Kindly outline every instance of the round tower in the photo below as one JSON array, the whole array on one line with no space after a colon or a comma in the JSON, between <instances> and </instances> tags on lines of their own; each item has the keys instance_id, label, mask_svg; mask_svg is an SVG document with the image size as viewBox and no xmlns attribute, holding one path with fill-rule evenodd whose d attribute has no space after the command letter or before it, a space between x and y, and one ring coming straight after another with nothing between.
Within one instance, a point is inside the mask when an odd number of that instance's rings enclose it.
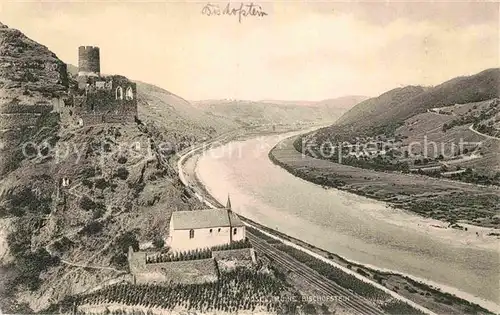
<instances>
[{"instance_id":1,"label":"round tower","mask_svg":"<svg viewBox=\"0 0 500 315\"><path fill-rule=\"evenodd\" d=\"M99 47L89 46L79 46L79 69L78 76L100 76L100 54Z\"/></svg>"}]
</instances>

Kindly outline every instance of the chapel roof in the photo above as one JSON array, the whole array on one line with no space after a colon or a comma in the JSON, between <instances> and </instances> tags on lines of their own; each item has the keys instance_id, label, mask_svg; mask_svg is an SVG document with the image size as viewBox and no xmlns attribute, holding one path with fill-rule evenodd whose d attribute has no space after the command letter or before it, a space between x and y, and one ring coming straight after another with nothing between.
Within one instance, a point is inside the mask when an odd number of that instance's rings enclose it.
<instances>
[{"instance_id":1,"label":"chapel roof","mask_svg":"<svg viewBox=\"0 0 500 315\"><path fill-rule=\"evenodd\" d=\"M171 218L174 230L194 229L218 227L238 227L243 226L243 223L237 215L228 209L209 209L205 210L181 211L174 211Z\"/></svg>"}]
</instances>

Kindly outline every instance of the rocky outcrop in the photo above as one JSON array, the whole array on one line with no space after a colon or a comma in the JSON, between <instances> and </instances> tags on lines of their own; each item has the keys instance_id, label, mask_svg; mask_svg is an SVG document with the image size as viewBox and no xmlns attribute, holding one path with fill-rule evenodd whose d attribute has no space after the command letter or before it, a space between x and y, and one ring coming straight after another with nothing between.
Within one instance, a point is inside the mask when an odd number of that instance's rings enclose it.
<instances>
[{"instance_id":1,"label":"rocky outcrop","mask_svg":"<svg viewBox=\"0 0 500 315\"><path fill-rule=\"evenodd\" d=\"M30 39L18 30L10 28L0 22L0 174L4 174L16 168L23 157L21 150L23 141L34 141L34 135L39 134L40 128L47 127L46 120L54 121L49 127L57 129L57 117L49 117L52 109L52 101L66 93L68 84L66 64L57 58L57 56L46 47Z\"/></svg>"},{"instance_id":2,"label":"rocky outcrop","mask_svg":"<svg viewBox=\"0 0 500 315\"><path fill-rule=\"evenodd\" d=\"M0 23L0 111L5 105L14 104L33 104L40 102L48 101L66 91L68 83L66 64L57 58L57 56L46 47L30 39L17 29L10 28L5 25Z\"/></svg>"}]
</instances>

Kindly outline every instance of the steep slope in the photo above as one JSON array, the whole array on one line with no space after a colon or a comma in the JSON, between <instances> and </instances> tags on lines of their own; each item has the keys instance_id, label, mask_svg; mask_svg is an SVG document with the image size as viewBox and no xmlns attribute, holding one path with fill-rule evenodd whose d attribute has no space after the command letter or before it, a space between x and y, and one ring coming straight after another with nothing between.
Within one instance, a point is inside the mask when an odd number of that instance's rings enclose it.
<instances>
[{"instance_id":1,"label":"steep slope","mask_svg":"<svg viewBox=\"0 0 500 315\"><path fill-rule=\"evenodd\" d=\"M397 88L389 91L377 97L366 100L358 104L344 114L336 123L343 125L350 124L360 124L373 125L380 121L385 123L387 119L386 117L399 106L406 101L422 93L425 89L419 86L410 86L402 88Z\"/></svg>"},{"instance_id":2,"label":"steep slope","mask_svg":"<svg viewBox=\"0 0 500 315\"><path fill-rule=\"evenodd\" d=\"M39 44L28 38L18 30L10 28L0 22L0 62L2 65L0 68L0 86L1 92L0 97L2 110L13 101L22 104L33 104L39 101L44 101L58 95L65 90L67 83L66 67L65 63L59 60L55 54L48 50L48 48Z\"/></svg>"},{"instance_id":3,"label":"steep slope","mask_svg":"<svg viewBox=\"0 0 500 315\"><path fill-rule=\"evenodd\" d=\"M189 137L193 139L207 138L213 136L217 133L220 133L240 127L230 118L226 118L214 117L193 105L186 100L166 90L153 85L142 82L136 81L138 86L138 107L139 115L155 123L166 132L172 133L187 132Z\"/></svg>"},{"instance_id":4,"label":"steep slope","mask_svg":"<svg viewBox=\"0 0 500 315\"><path fill-rule=\"evenodd\" d=\"M163 133L145 118L142 123L102 125L70 129L61 124L59 114L52 112L51 99L66 91L65 80L66 70L64 63L45 47L25 37L21 32L3 26L0 30L1 60L10 70L0 70L2 98L0 108L9 110L9 114L2 113L2 122L11 124L1 135L5 168L0 181L0 289L0 309L7 313L31 313L46 308L50 303L57 302L66 295L84 291L125 273L126 248L162 237L167 230L171 211L175 209L188 209L200 206L180 185L175 172L162 162L176 151L160 146L165 142L174 146L186 136L180 131L174 136ZM17 128L15 124L26 122L28 113L31 118L28 125ZM39 69L44 63L52 66Z\"/></svg>"},{"instance_id":5,"label":"steep slope","mask_svg":"<svg viewBox=\"0 0 500 315\"><path fill-rule=\"evenodd\" d=\"M474 75L454 78L434 87L426 88L411 86L392 90L383 94L378 97L367 100L359 104L346 113L339 119L338 124L343 125L349 125L356 130L381 127L391 124L399 124L410 117L435 107L476 102L491 99L499 96L500 77L500 69L496 68L494 69L488 69Z\"/></svg>"},{"instance_id":6,"label":"steep slope","mask_svg":"<svg viewBox=\"0 0 500 315\"><path fill-rule=\"evenodd\" d=\"M65 91L68 83L65 64L58 59L56 55L43 46L33 41L17 30L8 27L0 23L0 153L0 176L16 166L19 159L16 155L15 148L20 144L22 139L32 139L35 135L32 128L47 118L47 114L52 108L50 103L53 98L58 96ZM44 135L38 136L48 136L46 131Z\"/></svg>"}]
</instances>

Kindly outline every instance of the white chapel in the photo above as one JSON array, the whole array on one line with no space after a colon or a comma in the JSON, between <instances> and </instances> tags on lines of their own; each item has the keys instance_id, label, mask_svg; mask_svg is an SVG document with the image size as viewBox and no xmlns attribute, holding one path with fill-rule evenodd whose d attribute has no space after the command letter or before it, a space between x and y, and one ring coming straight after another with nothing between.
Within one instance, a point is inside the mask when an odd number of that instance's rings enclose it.
<instances>
[{"instance_id":1,"label":"white chapel","mask_svg":"<svg viewBox=\"0 0 500 315\"><path fill-rule=\"evenodd\" d=\"M225 208L219 209L196 210L190 211L174 211L171 216L168 243L172 250L177 251L185 251L197 249L209 248L215 246L229 244L236 241L240 241L246 239L245 227L243 223L240 219L231 209L231 203L229 197Z\"/></svg>"}]
</instances>

